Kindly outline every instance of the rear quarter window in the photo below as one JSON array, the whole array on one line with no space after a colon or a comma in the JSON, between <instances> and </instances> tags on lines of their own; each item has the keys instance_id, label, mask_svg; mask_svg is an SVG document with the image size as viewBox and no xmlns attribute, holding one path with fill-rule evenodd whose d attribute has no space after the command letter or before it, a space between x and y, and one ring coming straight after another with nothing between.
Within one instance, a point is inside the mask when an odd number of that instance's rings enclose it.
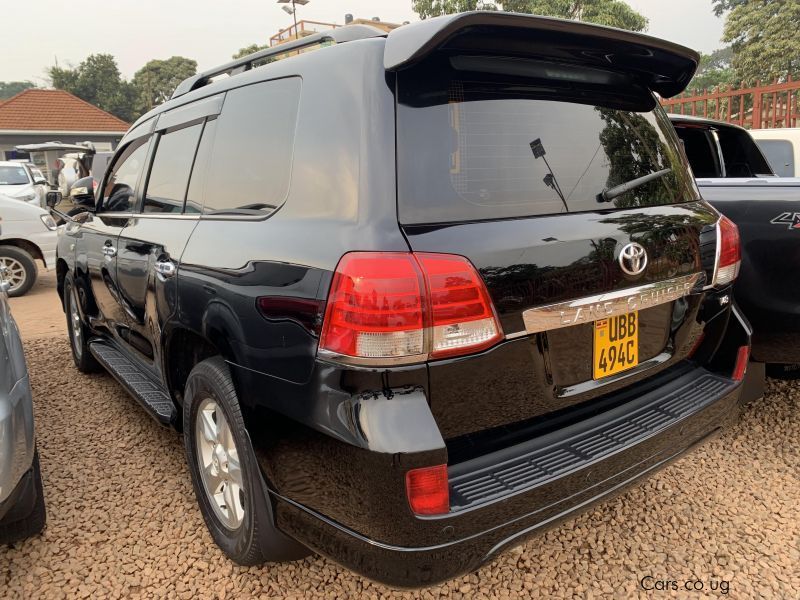
<instances>
[{"instance_id":1,"label":"rear quarter window","mask_svg":"<svg viewBox=\"0 0 800 600\"><path fill-rule=\"evenodd\" d=\"M231 212L269 212L280 206L287 196L291 173L301 82L300 78L293 77L255 84L232 90L227 93L220 116L215 121L212 147L204 149L205 136L198 153L198 165L207 164L202 176L204 181L203 190L198 190L194 183L190 186L188 207L202 202L202 211L207 214Z\"/></svg>"},{"instance_id":2,"label":"rear quarter window","mask_svg":"<svg viewBox=\"0 0 800 600\"><path fill-rule=\"evenodd\" d=\"M412 72L399 75L397 112L399 216L403 224L481 220L670 204L695 200L698 196L670 124L647 90L636 90L636 97L620 95L619 88L582 89L577 84L531 81L448 72L420 77ZM669 174L601 204L597 198L602 191L643 176L669 168Z\"/></svg>"}]
</instances>

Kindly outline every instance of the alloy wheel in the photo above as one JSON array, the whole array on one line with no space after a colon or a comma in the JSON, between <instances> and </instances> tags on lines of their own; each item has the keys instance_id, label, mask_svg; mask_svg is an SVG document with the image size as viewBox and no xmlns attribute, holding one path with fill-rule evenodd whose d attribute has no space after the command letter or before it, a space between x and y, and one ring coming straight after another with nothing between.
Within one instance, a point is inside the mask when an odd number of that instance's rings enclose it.
<instances>
[{"instance_id":1,"label":"alloy wheel","mask_svg":"<svg viewBox=\"0 0 800 600\"><path fill-rule=\"evenodd\" d=\"M80 314L78 308L78 302L74 288L70 291L69 300L69 316L70 332L72 337L73 349L78 360L80 360L82 353L82 326Z\"/></svg>"},{"instance_id":2,"label":"alloy wheel","mask_svg":"<svg viewBox=\"0 0 800 600\"><path fill-rule=\"evenodd\" d=\"M195 419L195 442L198 460L198 464L205 493L217 517L227 529L236 530L241 526L245 515L245 492L239 454L230 426L221 407L212 398L205 398L200 401Z\"/></svg>"},{"instance_id":3,"label":"alloy wheel","mask_svg":"<svg viewBox=\"0 0 800 600\"><path fill-rule=\"evenodd\" d=\"M0 257L0 268L5 268L5 280L9 283L10 287L9 292L13 292L23 286L27 279L27 274L23 265L15 259L10 257Z\"/></svg>"}]
</instances>

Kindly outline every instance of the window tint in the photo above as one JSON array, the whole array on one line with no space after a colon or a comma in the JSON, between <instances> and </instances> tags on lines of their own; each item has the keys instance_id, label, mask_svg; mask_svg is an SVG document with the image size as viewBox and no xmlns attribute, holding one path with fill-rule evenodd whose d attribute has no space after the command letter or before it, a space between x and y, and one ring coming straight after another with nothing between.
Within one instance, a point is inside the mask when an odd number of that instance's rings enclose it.
<instances>
[{"instance_id":1,"label":"window tint","mask_svg":"<svg viewBox=\"0 0 800 600\"><path fill-rule=\"evenodd\" d=\"M751 136L745 131L730 127L721 127L716 131L725 165L726 177L753 177L759 175L773 175L772 171Z\"/></svg>"},{"instance_id":2,"label":"window tint","mask_svg":"<svg viewBox=\"0 0 800 600\"><path fill-rule=\"evenodd\" d=\"M785 177L795 177L795 171L793 148L791 142L784 140L756 140L757 144L766 157L770 165L778 176Z\"/></svg>"},{"instance_id":3,"label":"window tint","mask_svg":"<svg viewBox=\"0 0 800 600\"><path fill-rule=\"evenodd\" d=\"M187 185L202 127L200 123L163 134L159 138L154 160L149 176L144 203L144 212L182 213L183 205Z\"/></svg>"},{"instance_id":4,"label":"window tint","mask_svg":"<svg viewBox=\"0 0 800 600\"><path fill-rule=\"evenodd\" d=\"M634 98L622 95L634 91L631 85L620 88L598 87L591 92L579 93L577 84L562 88L563 83L549 82L546 87L524 79L509 79L449 72L449 76L414 77L401 74L397 115L399 210L402 223L428 223L520 217L566 212L659 205L690 201L697 197L670 123L649 93L639 92ZM659 171L666 171L663 176L622 193L607 203L598 203L598 195L605 190Z\"/></svg>"},{"instance_id":5,"label":"window tint","mask_svg":"<svg viewBox=\"0 0 800 600\"><path fill-rule=\"evenodd\" d=\"M300 78L288 78L238 88L227 93L222 112L217 121L214 144L205 178L203 194L204 212L269 212L282 204L288 192L300 90Z\"/></svg>"},{"instance_id":6,"label":"window tint","mask_svg":"<svg viewBox=\"0 0 800 600\"><path fill-rule=\"evenodd\" d=\"M196 156L186 199L185 210L186 213L200 213L202 210L202 195L206 177L210 163L217 122L216 118L206 122Z\"/></svg>"},{"instance_id":7,"label":"window tint","mask_svg":"<svg viewBox=\"0 0 800 600\"><path fill-rule=\"evenodd\" d=\"M702 128L686 127L677 126L676 131L683 144L683 148L696 178L716 178L722 176L719 163L719 153L714 140L710 132Z\"/></svg>"},{"instance_id":8,"label":"window tint","mask_svg":"<svg viewBox=\"0 0 800 600\"><path fill-rule=\"evenodd\" d=\"M135 188L146 159L149 137L143 137L133 142L124 149L116 161L106 181L101 207L102 212L128 212L132 210L135 196Z\"/></svg>"}]
</instances>

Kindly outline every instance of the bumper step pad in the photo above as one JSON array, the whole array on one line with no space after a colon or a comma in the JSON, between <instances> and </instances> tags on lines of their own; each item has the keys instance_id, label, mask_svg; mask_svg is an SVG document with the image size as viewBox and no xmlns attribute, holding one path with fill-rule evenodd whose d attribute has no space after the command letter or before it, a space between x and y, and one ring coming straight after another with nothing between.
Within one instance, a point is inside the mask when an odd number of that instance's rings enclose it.
<instances>
[{"instance_id":1,"label":"bumper step pad","mask_svg":"<svg viewBox=\"0 0 800 600\"><path fill-rule=\"evenodd\" d=\"M698 411L736 386L731 380L707 372L699 377L694 377L671 390L658 390L596 416L588 420L519 445L451 467L450 476L451 508L458 510L488 502L499 497L545 484L551 480L584 468L645 440L672 426Z\"/></svg>"},{"instance_id":2,"label":"bumper step pad","mask_svg":"<svg viewBox=\"0 0 800 600\"><path fill-rule=\"evenodd\" d=\"M125 388L143 407L151 416L164 425L170 425L174 418L176 412L174 404L167 391L157 383L110 343L103 340L90 340L89 346L91 353Z\"/></svg>"}]
</instances>

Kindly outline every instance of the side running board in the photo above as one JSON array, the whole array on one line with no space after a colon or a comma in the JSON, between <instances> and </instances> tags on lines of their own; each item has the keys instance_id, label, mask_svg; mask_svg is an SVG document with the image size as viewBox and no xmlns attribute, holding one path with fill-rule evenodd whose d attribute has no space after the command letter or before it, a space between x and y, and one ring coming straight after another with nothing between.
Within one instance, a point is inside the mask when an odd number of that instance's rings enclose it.
<instances>
[{"instance_id":1,"label":"side running board","mask_svg":"<svg viewBox=\"0 0 800 600\"><path fill-rule=\"evenodd\" d=\"M147 412L162 425L171 425L176 415L176 410L173 402L166 389L139 368L111 343L103 340L94 339L89 341L89 348L92 354L118 381L134 399L138 401Z\"/></svg>"}]
</instances>

